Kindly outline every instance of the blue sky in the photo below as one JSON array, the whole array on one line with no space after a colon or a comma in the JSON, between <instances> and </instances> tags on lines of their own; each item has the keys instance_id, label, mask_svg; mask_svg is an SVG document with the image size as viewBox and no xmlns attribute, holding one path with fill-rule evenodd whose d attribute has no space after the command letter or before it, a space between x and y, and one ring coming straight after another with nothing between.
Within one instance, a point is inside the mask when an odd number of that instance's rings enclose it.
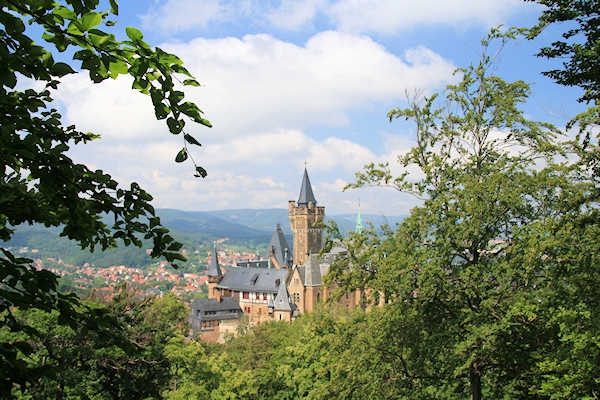
<instances>
[{"instance_id":1,"label":"blue sky","mask_svg":"<svg viewBox=\"0 0 600 400\"><path fill-rule=\"evenodd\" d=\"M288 200L297 198L305 160L317 199L331 215L356 211L359 197L363 213L405 215L418 200L390 189L340 190L363 165L370 161L391 161L410 148L415 134L410 123L388 123L385 116L389 109L405 105L405 91L421 90L424 94L441 90L452 78L453 68L477 62L481 50L480 39L497 24L532 26L541 10L537 6L517 0L266 0L166 0L151 1L121 1L118 27L123 34L125 26L140 27L148 42L176 53L204 86L187 91L215 126L211 129L198 126L189 129L204 145L193 156L209 171L208 179L194 179L191 164L176 164L173 160L180 145L180 138L171 136L161 122L155 122L150 99L131 90L127 78L94 85L83 75L66 77L55 97L61 102L67 122L103 135L97 143L76 147L71 154L78 161L113 174L121 183L136 181L155 196L154 206L193 210L286 207ZM556 32L551 29L534 42L522 40L509 44L498 59L496 73L507 80L523 79L532 85L532 96L524 108L529 117L562 125L582 107L575 102L579 91L557 86L539 73L557 65L535 57L538 48L556 38Z\"/></svg>"}]
</instances>

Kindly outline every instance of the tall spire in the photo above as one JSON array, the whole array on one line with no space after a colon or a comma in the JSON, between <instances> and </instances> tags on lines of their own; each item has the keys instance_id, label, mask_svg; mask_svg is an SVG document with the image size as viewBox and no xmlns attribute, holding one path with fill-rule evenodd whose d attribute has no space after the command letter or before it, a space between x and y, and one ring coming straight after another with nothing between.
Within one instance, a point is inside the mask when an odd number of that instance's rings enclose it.
<instances>
[{"instance_id":1,"label":"tall spire","mask_svg":"<svg viewBox=\"0 0 600 400\"><path fill-rule=\"evenodd\" d=\"M362 232L363 228L360 210L360 201L359 199L358 206L358 210L356 222L355 232L360 234Z\"/></svg>"},{"instance_id":2,"label":"tall spire","mask_svg":"<svg viewBox=\"0 0 600 400\"><path fill-rule=\"evenodd\" d=\"M297 204L300 205L307 205L310 201L315 205L317 204L308 175L306 167L305 166L304 173L300 193L299 198Z\"/></svg>"},{"instance_id":3,"label":"tall spire","mask_svg":"<svg viewBox=\"0 0 600 400\"><path fill-rule=\"evenodd\" d=\"M208 269L207 274L207 276L220 277L222 277L222 271L219 264L218 259L216 246L216 242L213 242L213 247Z\"/></svg>"}]
</instances>

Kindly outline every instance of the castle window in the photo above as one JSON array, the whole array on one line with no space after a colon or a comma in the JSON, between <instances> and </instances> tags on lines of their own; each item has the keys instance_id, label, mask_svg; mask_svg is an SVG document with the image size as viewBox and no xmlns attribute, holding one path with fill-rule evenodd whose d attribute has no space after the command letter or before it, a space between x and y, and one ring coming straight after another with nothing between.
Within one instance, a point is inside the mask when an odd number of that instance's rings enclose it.
<instances>
[{"instance_id":1,"label":"castle window","mask_svg":"<svg viewBox=\"0 0 600 400\"><path fill-rule=\"evenodd\" d=\"M266 302L267 298L267 293L263 293L263 300L265 300Z\"/></svg>"},{"instance_id":2,"label":"castle window","mask_svg":"<svg viewBox=\"0 0 600 400\"><path fill-rule=\"evenodd\" d=\"M245 299L249 299L249 292L243 292L242 294L242 298Z\"/></svg>"}]
</instances>

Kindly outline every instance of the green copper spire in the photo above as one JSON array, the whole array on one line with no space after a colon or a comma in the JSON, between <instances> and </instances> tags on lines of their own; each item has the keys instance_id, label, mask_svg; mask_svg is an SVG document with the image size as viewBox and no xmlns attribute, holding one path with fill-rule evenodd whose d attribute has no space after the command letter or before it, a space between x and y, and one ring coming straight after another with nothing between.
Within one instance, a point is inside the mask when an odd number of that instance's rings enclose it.
<instances>
[{"instance_id":1,"label":"green copper spire","mask_svg":"<svg viewBox=\"0 0 600 400\"><path fill-rule=\"evenodd\" d=\"M362 232L363 228L360 210L360 199L359 201L359 207L357 215L356 223L355 232L360 234Z\"/></svg>"}]
</instances>

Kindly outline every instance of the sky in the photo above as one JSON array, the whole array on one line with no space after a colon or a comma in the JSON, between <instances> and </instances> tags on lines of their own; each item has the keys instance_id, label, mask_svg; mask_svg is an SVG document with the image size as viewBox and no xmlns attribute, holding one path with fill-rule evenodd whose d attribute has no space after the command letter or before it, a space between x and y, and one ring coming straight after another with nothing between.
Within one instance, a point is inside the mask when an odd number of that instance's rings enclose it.
<instances>
[{"instance_id":1,"label":"sky","mask_svg":"<svg viewBox=\"0 0 600 400\"><path fill-rule=\"evenodd\" d=\"M136 181L154 196L154 207L201 211L242 208L287 208L287 201L298 198L303 168L307 167L318 203L325 206L328 214L356 213L359 202L362 214L406 215L419 200L386 187L341 191L367 162L394 161L414 144L414 126L400 121L389 122L385 116L390 109L406 105L406 93L430 94L441 91L453 78L453 69L477 62L481 51L480 41L494 25L532 26L542 8L519 0L205 0L121 0L118 26L122 35L127 25L140 28L146 41L178 55L203 86L186 90L186 95L197 104L213 124L212 129L187 123L188 131L204 145L193 152L193 157L209 172L206 179L195 178L192 164L173 162L183 138L170 135L163 121L156 122L150 98L132 90L127 76L93 85L85 73L65 77L56 95L67 124L76 124L79 129L100 134L102 138L90 144L75 146L70 153L74 160L106 171L123 184ZM523 108L530 118L562 125L582 107L575 102L580 92L559 86L540 73L557 65L535 56L537 50L557 38L552 28L534 41L519 40L508 44L499 57L494 72L506 80L523 79L532 86L532 96Z\"/></svg>"}]
</instances>

